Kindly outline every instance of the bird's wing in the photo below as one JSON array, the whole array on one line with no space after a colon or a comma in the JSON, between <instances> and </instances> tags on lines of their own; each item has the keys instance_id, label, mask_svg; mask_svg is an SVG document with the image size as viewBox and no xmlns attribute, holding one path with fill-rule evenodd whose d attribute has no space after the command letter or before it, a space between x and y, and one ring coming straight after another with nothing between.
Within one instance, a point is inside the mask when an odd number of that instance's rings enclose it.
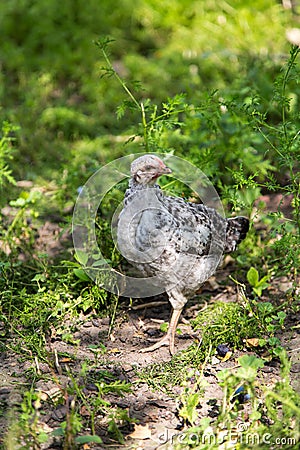
<instances>
[{"instance_id":1,"label":"bird's wing","mask_svg":"<svg viewBox=\"0 0 300 450\"><path fill-rule=\"evenodd\" d=\"M170 223L169 233L170 245L174 245L177 250L181 253L202 256L207 255L210 248L212 237L212 223L209 211L204 209L200 210L195 204L185 202L183 199L165 196L162 202L167 212L173 219Z\"/></svg>"}]
</instances>

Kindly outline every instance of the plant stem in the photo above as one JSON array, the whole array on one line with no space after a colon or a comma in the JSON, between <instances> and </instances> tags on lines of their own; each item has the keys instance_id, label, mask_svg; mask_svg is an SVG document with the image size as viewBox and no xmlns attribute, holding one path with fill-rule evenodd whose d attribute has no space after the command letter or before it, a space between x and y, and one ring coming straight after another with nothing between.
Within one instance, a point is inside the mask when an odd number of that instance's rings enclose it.
<instances>
[{"instance_id":1,"label":"plant stem","mask_svg":"<svg viewBox=\"0 0 300 450\"><path fill-rule=\"evenodd\" d=\"M108 39L102 42L99 41L95 43L101 50L107 65L107 71L111 74L113 74L116 79L121 86L139 111L140 111L142 119L143 135L145 148L148 152L148 126L146 117L144 104L138 102L134 95L127 86L124 80L121 78L113 67L107 52L106 49L107 45L112 41L108 40Z\"/></svg>"},{"instance_id":2,"label":"plant stem","mask_svg":"<svg viewBox=\"0 0 300 450\"><path fill-rule=\"evenodd\" d=\"M121 78L113 67L111 63L110 59L105 49L106 45L98 42L97 44L100 48L103 54L105 60L108 66L109 72L111 72L112 73L123 88L127 94L137 107L139 109L141 109L141 106L129 89L123 79Z\"/></svg>"},{"instance_id":3,"label":"plant stem","mask_svg":"<svg viewBox=\"0 0 300 450\"><path fill-rule=\"evenodd\" d=\"M141 107L142 123L143 129L143 133L145 148L147 152L148 150L148 126L146 118L145 110L144 105L142 102L140 106Z\"/></svg>"},{"instance_id":4,"label":"plant stem","mask_svg":"<svg viewBox=\"0 0 300 450\"><path fill-rule=\"evenodd\" d=\"M283 129L286 142L288 138L287 127L286 112L287 114L286 104L284 100L282 99L286 99L286 90L289 79L290 73L293 67L294 67L295 61L299 53L300 49L298 46L293 46L291 52L291 56L288 62L288 64L285 72L283 78L281 90L282 106L282 117Z\"/></svg>"},{"instance_id":5,"label":"plant stem","mask_svg":"<svg viewBox=\"0 0 300 450\"><path fill-rule=\"evenodd\" d=\"M270 396L271 397L275 400L287 406L292 410L300 417L300 407L299 409L296 405L285 398L279 395L275 392L270 390L266 392L266 396Z\"/></svg>"}]
</instances>

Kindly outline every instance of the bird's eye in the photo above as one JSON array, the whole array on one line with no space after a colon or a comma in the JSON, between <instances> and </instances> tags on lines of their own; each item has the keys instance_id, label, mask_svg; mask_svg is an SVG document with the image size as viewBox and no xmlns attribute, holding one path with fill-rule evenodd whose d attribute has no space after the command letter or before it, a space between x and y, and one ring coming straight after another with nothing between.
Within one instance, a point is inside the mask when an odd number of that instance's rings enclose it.
<instances>
[{"instance_id":1,"label":"bird's eye","mask_svg":"<svg viewBox=\"0 0 300 450\"><path fill-rule=\"evenodd\" d=\"M146 165L145 168L147 171L152 169L152 166L148 165Z\"/></svg>"}]
</instances>

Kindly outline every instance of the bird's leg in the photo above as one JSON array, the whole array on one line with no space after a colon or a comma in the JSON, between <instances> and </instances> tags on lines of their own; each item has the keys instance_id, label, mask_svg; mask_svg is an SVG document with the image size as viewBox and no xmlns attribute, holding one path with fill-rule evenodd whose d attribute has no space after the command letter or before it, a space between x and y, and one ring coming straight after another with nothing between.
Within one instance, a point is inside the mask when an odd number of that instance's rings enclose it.
<instances>
[{"instance_id":1,"label":"bird's leg","mask_svg":"<svg viewBox=\"0 0 300 450\"><path fill-rule=\"evenodd\" d=\"M173 355L175 351L175 342L174 344L176 330L179 318L181 314L182 308L180 309L173 309L173 310L168 330L166 335L160 340L151 346L141 350L141 352L150 352L155 350L163 346L169 346L169 350L171 355Z\"/></svg>"}]
</instances>

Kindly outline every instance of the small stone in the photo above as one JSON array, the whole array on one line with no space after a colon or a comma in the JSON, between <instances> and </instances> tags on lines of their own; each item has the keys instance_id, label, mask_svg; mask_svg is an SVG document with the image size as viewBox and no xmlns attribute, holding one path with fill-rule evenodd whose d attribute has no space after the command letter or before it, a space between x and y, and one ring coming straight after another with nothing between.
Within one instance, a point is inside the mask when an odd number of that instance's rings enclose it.
<instances>
[{"instance_id":1,"label":"small stone","mask_svg":"<svg viewBox=\"0 0 300 450\"><path fill-rule=\"evenodd\" d=\"M16 392L11 392L8 398L8 402L10 406L14 406L19 405L21 404L23 399L21 394L20 394Z\"/></svg>"},{"instance_id":2,"label":"small stone","mask_svg":"<svg viewBox=\"0 0 300 450\"><path fill-rule=\"evenodd\" d=\"M104 325L109 325L110 323L110 318L108 317L103 318L101 320L101 324Z\"/></svg>"},{"instance_id":3,"label":"small stone","mask_svg":"<svg viewBox=\"0 0 300 450\"><path fill-rule=\"evenodd\" d=\"M124 363L122 366L122 368L125 372L129 372L135 369L133 367L132 365L128 363Z\"/></svg>"},{"instance_id":4,"label":"small stone","mask_svg":"<svg viewBox=\"0 0 300 450\"><path fill-rule=\"evenodd\" d=\"M40 363L39 366L40 371L44 374L52 372L51 371L51 369L47 363Z\"/></svg>"},{"instance_id":5,"label":"small stone","mask_svg":"<svg viewBox=\"0 0 300 450\"><path fill-rule=\"evenodd\" d=\"M94 392L98 392L98 387L93 383L88 383L85 388L86 388L86 390Z\"/></svg>"},{"instance_id":6,"label":"small stone","mask_svg":"<svg viewBox=\"0 0 300 450\"><path fill-rule=\"evenodd\" d=\"M213 356L212 355L211 364L214 365L220 364L220 361L217 357Z\"/></svg>"},{"instance_id":7,"label":"small stone","mask_svg":"<svg viewBox=\"0 0 300 450\"><path fill-rule=\"evenodd\" d=\"M157 329L151 328L147 330L146 331L147 335L151 337L157 336L159 333L159 331Z\"/></svg>"},{"instance_id":8,"label":"small stone","mask_svg":"<svg viewBox=\"0 0 300 450\"><path fill-rule=\"evenodd\" d=\"M290 369L290 370L292 373L296 373L300 372L300 363L295 363L297 364L293 364Z\"/></svg>"},{"instance_id":9,"label":"small stone","mask_svg":"<svg viewBox=\"0 0 300 450\"><path fill-rule=\"evenodd\" d=\"M92 325L99 328L103 322L98 319L92 319Z\"/></svg>"},{"instance_id":10,"label":"small stone","mask_svg":"<svg viewBox=\"0 0 300 450\"><path fill-rule=\"evenodd\" d=\"M274 372L274 368L269 366L265 366L261 368L261 371L265 373L270 373Z\"/></svg>"},{"instance_id":11,"label":"small stone","mask_svg":"<svg viewBox=\"0 0 300 450\"><path fill-rule=\"evenodd\" d=\"M61 421L65 418L67 410L66 406L62 405L59 406L59 407L54 410L52 414L52 418L55 420Z\"/></svg>"},{"instance_id":12,"label":"small stone","mask_svg":"<svg viewBox=\"0 0 300 450\"><path fill-rule=\"evenodd\" d=\"M98 338L99 334L99 328L97 327L92 326L92 325L91 323L90 327L87 328L85 332L87 334L92 337Z\"/></svg>"},{"instance_id":13,"label":"small stone","mask_svg":"<svg viewBox=\"0 0 300 450\"><path fill-rule=\"evenodd\" d=\"M208 416L212 418L214 418L218 417L219 413L219 411L215 410L211 410L209 411L208 412Z\"/></svg>"},{"instance_id":14,"label":"small stone","mask_svg":"<svg viewBox=\"0 0 300 450\"><path fill-rule=\"evenodd\" d=\"M213 406L217 404L217 399L211 399L207 401L207 403L209 406Z\"/></svg>"},{"instance_id":15,"label":"small stone","mask_svg":"<svg viewBox=\"0 0 300 450\"><path fill-rule=\"evenodd\" d=\"M32 369L34 366L33 362L29 360L27 361L25 361L23 365L23 371L26 371Z\"/></svg>"},{"instance_id":16,"label":"small stone","mask_svg":"<svg viewBox=\"0 0 300 450\"><path fill-rule=\"evenodd\" d=\"M8 386L4 386L0 388L0 393L1 397L3 395L9 394L11 392L12 388Z\"/></svg>"}]
</instances>

